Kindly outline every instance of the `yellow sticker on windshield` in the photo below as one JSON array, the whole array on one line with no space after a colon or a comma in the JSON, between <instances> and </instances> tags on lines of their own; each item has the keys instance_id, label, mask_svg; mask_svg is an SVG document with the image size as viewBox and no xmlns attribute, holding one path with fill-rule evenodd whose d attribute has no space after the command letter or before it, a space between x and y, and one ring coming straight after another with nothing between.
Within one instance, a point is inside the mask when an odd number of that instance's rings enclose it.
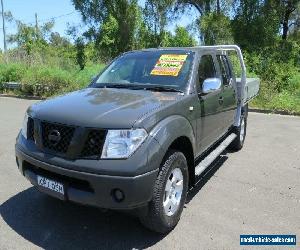
<instances>
[{"instance_id":1,"label":"yellow sticker on windshield","mask_svg":"<svg viewBox=\"0 0 300 250\"><path fill-rule=\"evenodd\" d=\"M171 76L178 76L179 73L187 57L187 55L169 54L162 54L152 70L150 74L152 75Z\"/></svg>"}]
</instances>

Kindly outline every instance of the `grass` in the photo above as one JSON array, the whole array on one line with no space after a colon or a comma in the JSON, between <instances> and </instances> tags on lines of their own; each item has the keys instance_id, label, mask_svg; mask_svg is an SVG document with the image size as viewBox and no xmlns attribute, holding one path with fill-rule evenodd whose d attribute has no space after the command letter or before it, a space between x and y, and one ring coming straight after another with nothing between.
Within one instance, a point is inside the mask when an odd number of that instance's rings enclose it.
<instances>
[{"instance_id":1,"label":"grass","mask_svg":"<svg viewBox=\"0 0 300 250\"><path fill-rule=\"evenodd\" d=\"M250 107L273 110L282 111L286 111L291 114L296 113L300 113L300 92L294 94L286 91L283 92L273 96L271 100L267 102L262 98L259 96L250 103Z\"/></svg>"}]
</instances>

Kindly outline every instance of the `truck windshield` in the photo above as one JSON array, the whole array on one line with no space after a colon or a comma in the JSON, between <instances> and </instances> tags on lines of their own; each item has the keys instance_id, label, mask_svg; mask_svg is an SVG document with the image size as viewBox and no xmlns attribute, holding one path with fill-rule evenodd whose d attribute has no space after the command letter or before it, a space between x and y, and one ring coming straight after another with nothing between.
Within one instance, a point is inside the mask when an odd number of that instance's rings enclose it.
<instances>
[{"instance_id":1,"label":"truck windshield","mask_svg":"<svg viewBox=\"0 0 300 250\"><path fill-rule=\"evenodd\" d=\"M159 50L155 51L140 51L127 53L119 57L112 62L93 83L90 87L107 87L130 88L144 88L165 91L184 91L190 74L194 53L194 52L182 50Z\"/></svg>"}]
</instances>

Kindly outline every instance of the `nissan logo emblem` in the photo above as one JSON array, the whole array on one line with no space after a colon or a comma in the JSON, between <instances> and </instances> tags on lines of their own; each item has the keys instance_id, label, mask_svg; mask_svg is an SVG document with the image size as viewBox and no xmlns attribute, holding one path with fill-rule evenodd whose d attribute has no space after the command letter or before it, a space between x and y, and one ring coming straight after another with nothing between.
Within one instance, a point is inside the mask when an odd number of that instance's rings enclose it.
<instances>
[{"instance_id":1,"label":"nissan logo emblem","mask_svg":"<svg viewBox=\"0 0 300 250\"><path fill-rule=\"evenodd\" d=\"M58 130L54 130L54 129L50 131L48 135L48 139L50 143L54 146L58 144L61 139L61 136L59 131Z\"/></svg>"}]
</instances>

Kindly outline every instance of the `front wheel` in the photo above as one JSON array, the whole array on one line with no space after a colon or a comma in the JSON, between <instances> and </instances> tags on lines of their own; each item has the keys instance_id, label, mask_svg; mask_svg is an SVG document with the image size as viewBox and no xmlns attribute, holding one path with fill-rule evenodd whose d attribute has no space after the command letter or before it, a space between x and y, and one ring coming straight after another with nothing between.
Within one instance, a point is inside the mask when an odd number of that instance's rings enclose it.
<instances>
[{"instance_id":1,"label":"front wheel","mask_svg":"<svg viewBox=\"0 0 300 250\"><path fill-rule=\"evenodd\" d=\"M173 151L168 153L165 161L164 161L155 183L152 200L149 204L148 213L140 218L141 223L150 230L161 233L166 233L172 230L177 224L180 218L186 198L188 187L188 168L186 159L183 153L177 151Z\"/></svg>"}]
</instances>

